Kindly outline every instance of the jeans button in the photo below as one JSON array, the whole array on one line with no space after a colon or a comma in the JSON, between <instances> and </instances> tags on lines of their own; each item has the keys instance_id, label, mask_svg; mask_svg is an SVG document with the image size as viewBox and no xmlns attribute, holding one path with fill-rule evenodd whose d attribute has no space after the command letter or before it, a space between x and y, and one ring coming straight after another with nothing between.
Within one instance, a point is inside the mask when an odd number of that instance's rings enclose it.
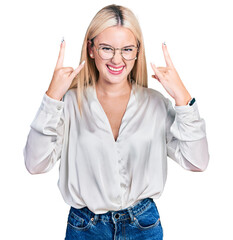
<instances>
[{"instance_id":1,"label":"jeans button","mask_svg":"<svg viewBox=\"0 0 233 240\"><path fill-rule=\"evenodd\" d=\"M117 213L115 216L116 220L117 219L119 218L119 214Z\"/></svg>"}]
</instances>

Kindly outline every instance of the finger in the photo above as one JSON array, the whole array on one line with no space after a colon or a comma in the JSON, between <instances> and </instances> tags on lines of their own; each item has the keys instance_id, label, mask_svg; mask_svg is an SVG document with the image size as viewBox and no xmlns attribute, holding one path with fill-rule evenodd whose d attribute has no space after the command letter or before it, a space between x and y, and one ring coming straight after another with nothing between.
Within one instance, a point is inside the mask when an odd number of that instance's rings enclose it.
<instances>
[{"instance_id":1,"label":"finger","mask_svg":"<svg viewBox=\"0 0 233 240\"><path fill-rule=\"evenodd\" d=\"M155 75L152 75L152 78L154 78L158 80L160 83L160 79Z\"/></svg>"},{"instance_id":2,"label":"finger","mask_svg":"<svg viewBox=\"0 0 233 240\"><path fill-rule=\"evenodd\" d=\"M57 62L55 69L57 69L63 67L64 56L65 48L65 41L63 41L60 46L60 50Z\"/></svg>"},{"instance_id":3,"label":"finger","mask_svg":"<svg viewBox=\"0 0 233 240\"><path fill-rule=\"evenodd\" d=\"M65 67L61 69L64 70L62 71L66 73L67 72L73 72L75 70L71 67Z\"/></svg>"},{"instance_id":4,"label":"finger","mask_svg":"<svg viewBox=\"0 0 233 240\"><path fill-rule=\"evenodd\" d=\"M168 73L171 69L172 71L171 67L157 67L157 71L158 70L163 73Z\"/></svg>"},{"instance_id":5,"label":"finger","mask_svg":"<svg viewBox=\"0 0 233 240\"><path fill-rule=\"evenodd\" d=\"M72 79L81 71L81 70L84 66L85 60L71 73L72 74L68 77Z\"/></svg>"},{"instance_id":6,"label":"finger","mask_svg":"<svg viewBox=\"0 0 233 240\"><path fill-rule=\"evenodd\" d=\"M154 66L156 65L151 63L151 66L157 76L161 79L163 76L160 72L161 71L157 70L156 66Z\"/></svg>"},{"instance_id":7,"label":"finger","mask_svg":"<svg viewBox=\"0 0 233 240\"><path fill-rule=\"evenodd\" d=\"M167 45L162 44L162 48L166 64L168 67L174 67L174 66L171 59L167 49Z\"/></svg>"},{"instance_id":8,"label":"finger","mask_svg":"<svg viewBox=\"0 0 233 240\"><path fill-rule=\"evenodd\" d=\"M158 70L162 70L167 71L173 69L170 67L157 67Z\"/></svg>"}]
</instances>

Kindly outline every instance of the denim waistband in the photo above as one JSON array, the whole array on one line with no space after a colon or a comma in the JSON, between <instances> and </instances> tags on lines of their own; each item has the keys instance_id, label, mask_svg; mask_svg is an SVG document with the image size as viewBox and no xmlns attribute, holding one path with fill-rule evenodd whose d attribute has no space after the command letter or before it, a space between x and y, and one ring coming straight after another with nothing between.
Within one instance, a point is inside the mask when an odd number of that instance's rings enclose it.
<instances>
[{"instance_id":1,"label":"denim waistband","mask_svg":"<svg viewBox=\"0 0 233 240\"><path fill-rule=\"evenodd\" d=\"M120 221L128 219L134 220L134 216L136 216L143 212L153 201L153 199L151 198L145 198L138 202L134 205L131 205L130 207L116 211L109 211L103 214L96 214L91 211L86 207L79 209L77 209L73 207L71 207L71 212L72 210L75 214L76 211L80 211L84 214L91 218L95 221L100 220L108 222Z\"/></svg>"}]
</instances>

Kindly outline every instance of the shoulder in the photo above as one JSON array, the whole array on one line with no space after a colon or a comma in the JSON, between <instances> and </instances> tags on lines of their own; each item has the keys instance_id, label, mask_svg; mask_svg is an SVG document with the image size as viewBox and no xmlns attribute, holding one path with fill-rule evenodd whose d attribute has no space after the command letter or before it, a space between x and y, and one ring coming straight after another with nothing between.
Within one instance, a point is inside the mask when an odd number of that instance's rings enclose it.
<instances>
[{"instance_id":1,"label":"shoulder","mask_svg":"<svg viewBox=\"0 0 233 240\"><path fill-rule=\"evenodd\" d=\"M160 92L152 88L149 88L143 87L143 91L145 96L148 98L149 98L149 100L155 103L164 104L166 105L167 103L167 98Z\"/></svg>"},{"instance_id":2,"label":"shoulder","mask_svg":"<svg viewBox=\"0 0 233 240\"><path fill-rule=\"evenodd\" d=\"M77 105L77 88L73 88L68 90L67 91L64 95L62 99L62 100L64 103L64 107L65 111L70 111L70 110L75 108L73 107Z\"/></svg>"},{"instance_id":3,"label":"shoulder","mask_svg":"<svg viewBox=\"0 0 233 240\"><path fill-rule=\"evenodd\" d=\"M149 96L160 99L165 99L165 96L160 92L154 89L150 88L145 88L144 86L144 90Z\"/></svg>"},{"instance_id":4,"label":"shoulder","mask_svg":"<svg viewBox=\"0 0 233 240\"><path fill-rule=\"evenodd\" d=\"M146 106L146 108L151 109L156 112L167 112L168 100L162 93L154 89L146 87L140 86L138 85L136 89L137 89L136 94L136 98L139 105Z\"/></svg>"},{"instance_id":5,"label":"shoulder","mask_svg":"<svg viewBox=\"0 0 233 240\"><path fill-rule=\"evenodd\" d=\"M69 89L64 95L62 99L64 102L70 101L72 99L76 99L76 94L77 96L76 91L77 93L77 88L71 88L73 89Z\"/></svg>"}]
</instances>

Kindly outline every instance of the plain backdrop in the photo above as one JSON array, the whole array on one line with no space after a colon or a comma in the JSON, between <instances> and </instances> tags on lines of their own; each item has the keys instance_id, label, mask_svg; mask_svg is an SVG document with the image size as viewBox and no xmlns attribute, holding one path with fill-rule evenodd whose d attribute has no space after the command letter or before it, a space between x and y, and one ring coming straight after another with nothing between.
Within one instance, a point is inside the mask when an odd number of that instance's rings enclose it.
<instances>
[{"instance_id":1,"label":"plain backdrop","mask_svg":"<svg viewBox=\"0 0 233 240\"><path fill-rule=\"evenodd\" d=\"M62 0L18 1L0 2L0 56L1 98L1 136L0 213L0 239L49 240L53 239L64 240L69 207L64 201L57 186L59 174L59 162L47 174L32 175L27 171L24 164L23 151L30 128L31 123L41 103L43 95L49 86L57 59L62 37L66 39L66 45L64 66L78 67L82 44L86 30L92 18L102 7L114 3L129 7L136 15L141 26L145 43L148 72L149 87L158 90L174 102L156 79L151 78L152 72L150 61L159 66L165 66L161 42L165 41L172 60L186 88L197 101L201 117L205 118L210 157L210 162L206 172L190 172L182 168L168 157L168 177L163 194L156 203L161 216L165 240L180 240L233 239L232 227L233 201L232 186L233 180L232 173L233 169L232 148L233 121L232 108L232 58L233 48L232 25L233 19L231 1L210 1L206 0L187 1L183 0L171 1L160 0L146 1L116 1L98 0L80 1Z\"/></svg>"}]
</instances>

